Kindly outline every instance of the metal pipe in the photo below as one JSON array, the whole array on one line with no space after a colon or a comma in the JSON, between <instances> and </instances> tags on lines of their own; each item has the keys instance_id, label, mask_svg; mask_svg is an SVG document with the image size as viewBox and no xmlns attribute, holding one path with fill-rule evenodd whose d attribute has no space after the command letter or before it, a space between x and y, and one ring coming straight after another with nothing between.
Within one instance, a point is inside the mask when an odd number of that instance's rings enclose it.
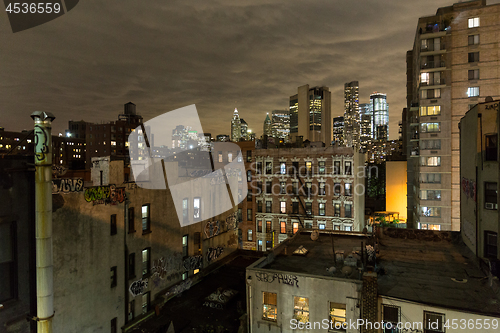
<instances>
[{"instance_id":1,"label":"metal pipe","mask_svg":"<svg viewBox=\"0 0 500 333\"><path fill-rule=\"evenodd\" d=\"M35 224L36 258L37 322L37 333L52 333L52 318L54 317L53 302L53 261L52 238L52 148L51 123L55 118L52 114L47 112L36 111L30 115L34 121L35 157Z\"/></svg>"}]
</instances>

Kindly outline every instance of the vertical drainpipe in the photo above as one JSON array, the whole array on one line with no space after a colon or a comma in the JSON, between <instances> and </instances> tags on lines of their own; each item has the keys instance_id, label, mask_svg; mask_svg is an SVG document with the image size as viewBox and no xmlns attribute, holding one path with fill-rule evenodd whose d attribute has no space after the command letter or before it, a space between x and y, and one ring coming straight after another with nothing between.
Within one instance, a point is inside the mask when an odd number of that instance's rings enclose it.
<instances>
[{"instance_id":1,"label":"vertical drainpipe","mask_svg":"<svg viewBox=\"0 0 500 333\"><path fill-rule=\"evenodd\" d=\"M52 333L52 319L54 315L53 304L53 262L52 239L52 150L51 123L55 118L51 113L39 111L36 111L30 115L34 121L35 159L35 229L36 251L36 279L37 301L37 333Z\"/></svg>"}]
</instances>

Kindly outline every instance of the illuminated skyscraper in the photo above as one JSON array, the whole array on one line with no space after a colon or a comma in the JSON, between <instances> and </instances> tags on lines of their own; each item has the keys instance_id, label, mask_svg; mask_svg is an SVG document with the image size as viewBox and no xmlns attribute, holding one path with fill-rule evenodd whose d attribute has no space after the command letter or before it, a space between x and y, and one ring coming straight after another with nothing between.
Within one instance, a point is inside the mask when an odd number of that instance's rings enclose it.
<instances>
[{"instance_id":1,"label":"illuminated skyscraper","mask_svg":"<svg viewBox=\"0 0 500 333\"><path fill-rule=\"evenodd\" d=\"M346 146L351 147L360 148L360 124L359 101L359 85L358 81L351 81L353 82L346 83L344 87L344 105L345 109L344 116L344 138Z\"/></svg>"},{"instance_id":2,"label":"illuminated skyscraper","mask_svg":"<svg viewBox=\"0 0 500 333\"><path fill-rule=\"evenodd\" d=\"M290 115L289 110L274 110L272 113L272 133L275 138L282 139L286 141L289 139L290 131Z\"/></svg>"},{"instance_id":3,"label":"illuminated skyscraper","mask_svg":"<svg viewBox=\"0 0 500 333\"><path fill-rule=\"evenodd\" d=\"M231 122L231 141L236 142L240 141L241 135L241 121L238 112L239 111L235 108Z\"/></svg>"},{"instance_id":4,"label":"illuminated skyscraper","mask_svg":"<svg viewBox=\"0 0 500 333\"><path fill-rule=\"evenodd\" d=\"M245 141L248 140L248 125L243 118L240 118L240 129L241 134L240 138L243 138Z\"/></svg>"},{"instance_id":5,"label":"illuminated skyscraper","mask_svg":"<svg viewBox=\"0 0 500 333\"><path fill-rule=\"evenodd\" d=\"M374 140L379 141L387 141L389 138L389 104L387 103L387 99L386 94L376 92L370 95L370 99L372 106L373 113L372 120L373 127L372 130Z\"/></svg>"},{"instance_id":6,"label":"illuminated skyscraper","mask_svg":"<svg viewBox=\"0 0 500 333\"><path fill-rule=\"evenodd\" d=\"M267 113L264 123L263 128L263 135L268 135L266 136L271 137L273 136L272 129L272 124L271 120L269 116L269 113Z\"/></svg>"},{"instance_id":7,"label":"illuminated skyscraper","mask_svg":"<svg viewBox=\"0 0 500 333\"><path fill-rule=\"evenodd\" d=\"M316 141L320 141L328 145L331 143L332 128L331 117L331 93L328 87L319 87L309 88L309 85L305 85L298 88L298 93L290 97L290 132L291 140L294 141L297 136L302 136L303 140Z\"/></svg>"},{"instance_id":8,"label":"illuminated skyscraper","mask_svg":"<svg viewBox=\"0 0 500 333\"><path fill-rule=\"evenodd\" d=\"M337 117L333 118L333 143L337 146L343 146L344 144L344 117L340 116L341 117Z\"/></svg>"}]
</instances>

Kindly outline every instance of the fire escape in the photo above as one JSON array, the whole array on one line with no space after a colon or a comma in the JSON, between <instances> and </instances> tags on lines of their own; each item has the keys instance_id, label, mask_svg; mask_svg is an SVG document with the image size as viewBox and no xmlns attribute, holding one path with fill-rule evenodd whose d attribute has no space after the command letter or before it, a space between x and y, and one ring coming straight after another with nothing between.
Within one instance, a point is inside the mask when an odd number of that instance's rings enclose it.
<instances>
[{"instance_id":1,"label":"fire escape","mask_svg":"<svg viewBox=\"0 0 500 333\"><path fill-rule=\"evenodd\" d=\"M299 168L298 162L293 162L292 168L290 170L290 175L293 176L292 180L298 180L297 187L292 187L292 190L288 194L288 195L297 199L299 206L295 210L292 202L292 213L288 216L298 219L299 222L302 228L305 228L304 218L313 218L312 210L312 206L308 209L304 200L311 197L311 187L307 187L302 178ZM312 173L312 168L306 171L306 176Z\"/></svg>"}]
</instances>

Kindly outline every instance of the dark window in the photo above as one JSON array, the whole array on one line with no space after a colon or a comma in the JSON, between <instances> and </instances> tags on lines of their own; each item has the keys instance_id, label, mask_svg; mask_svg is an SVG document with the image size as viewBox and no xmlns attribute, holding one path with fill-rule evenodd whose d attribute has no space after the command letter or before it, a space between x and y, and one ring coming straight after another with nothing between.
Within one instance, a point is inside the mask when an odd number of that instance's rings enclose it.
<instances>
[{"instance_id":1,"label":"dark window","mask_svg":"<svg viewBox=\"0 0 500 333\"><path fill-rule=\"evenodd\" d=\"M334 183L334 195L338 196L341 195L341 184L339 183Z\"/></svg>"},{"instance_id":2,"label":"dark window","mask_svg":"<svg viewBox=\"0 0 500 333\"><path fill-rule=\"evenodd\" d=\"M272 181L266 181L266 193L268 194L272 194Z\"/></svg>"},{"instance_id":3,"label":"dark window","mask_svg":"<svg viewBox=\"0 0 500 333\"><path fill-rule=\"evenodd\" d=\"M147 292L142 295L142 314L146 314L149 311L150 307L150 292Z\"/></svg>"},{"instance_id":4,"label":"dark window","mask_svg":"<svg viewBox=\"0 0 500 333\"><path fill-rule=\"evenodd\" d=\"M394 328L384 328L384 333L396 333L399 331L396 327L397 325L400 321L400 307L396 306L393 306L383 305L383 320L387 323L391 323L393 327Z\"/></svg>"},{"instance_id":5,"label":"dark window","mask_svg":"<svg viewBox=\"0 0 500 333\"><path fill-rule=\"evenodd\" d=\"M266 221L266 233L270 233L272 230L272 222L270 221Z\"/></svg>"},{"instance_id":6,"label":"dark window","mask_svg":"<svg viewBox=\"0 0 500 333\"><path fill-rule=\"evenodd\" d=\"M193 236L193 241L195 248L196 250L197 248L197 254L201 254L201 233L199 232L195 232Z\"/></svg>"},{"instance_id":7,"label":"dark window","mask_svg":"<svg viewBox=\"0 0 500 333\"><path fill-rule=\"evenodd\" d=\"M319 185L319 195L324 196L325 194L325 184L324 182L320 182Z\"/></svg>"},{"instance_id":8,"label":"dark window","mask_svg":"<svg viewBox=\"0 0 500 333\"><path fill-rule=\"evenodd\" d=\"M127 322L129 322L133 320L135 315L135 300L132 300L128 305L128 318Z\"/></svg>"},{"instance_id":9,"label":"dark window","mask_svg":"<svg viewBox=\"0 0 500 333\"><path fill-rule=\"evenodd\" d=\"M142 227L143 233L151 231L150 230L150 205L148 204L142 206Z\"/></svg>"},{"instance_id":10,"label":"dark window","mask_svg":"<svg viewBox=\"0 0 500 333\"><path fill-rule=\"evenodd\" d=\"M298 182L293 182L292 185L292 193L296 195L298 195Z\"/></svg>"},{"instance_id":11,"label":"dark window","mask_svg":"<svg viewBox=\"0 0 500 333\"><path fill-rule=\"evenodd\" d=\"M182 238L182 249L183 257L187 257L188 255L188 235L184 235Z\"/></svg>"},{"instance_id":12,"label":"dark window","mask_svg":"<svg viewBox=\"0 0 500 333\"><path fill-rule=\"evenodd\" d=\"M306 214L308 215L312 215L312 202L306 202L305 204Z\"/></svg>"},{"instance_id":13,"label":"dark window","mask_svg":"<svg viewBox=\"0 0 500 333\"><path fill-rule=\"evenodd\" d=\"M469 35L468 38L468 45L474 45L479 44L479 35Z\"/></svg>"},{"instance_id":14,"label":"dark window","mask_svg":"<svg viewBox=\"0 0 500 333\"><path fill-rule=\"evenodd\" d=\"M248 188L247 198L247 202L251 202L252 200L252 189L250 188Z\"/></svg>"},{"instance_id":15,"label":"dark window","mask_svg":"<svg viewBox=\"0 0 500 333\"><path fill-rule=\"evenodd\" d=\"M479 52L469 52L468 55L468 62L471 63L475 62L479 62Z\"/></svg>"},{"instance_id":16,"label":"dark window","mask_svg":"<svg viewBox=\"0 0 500 333\"><path fill-rule=\"evenodd\" d=\"M444 322L445 316L444 314L430 312L424 311L424 333L442 332L446 332L443 326Z\"/></svg>"},{"instance_id":17,"label":"dark window","mask_svg":"<svg viewBox=\"0 0 500 333\"><path fill-rule=\"evenodd\" d=\"M111 320L111 333L117 333L117 319L116 317Z\"/></svg>"},{"instance_id":18,"label":"dark window","mask_svg":"<svg viewBox=\"0 0 500 333\"><path fill-rule=\"evenodd\" d=\"M321 174L325 174L325 161L319 161L318 164L318 173Z\"/></svg>"},{"instance_id":19,"label":"dark window","mask_svg":"<svg viewBox=\"0 0 500 333\"><path fill-rule=\"evenodd\" d=\"M345 217L348 218L352 218L352 205L350 204L345 204L344 209L345 207Z\"/></svg>"},{"instance_id":20,"label":"dark window","mask_svg":"<svg viewBox=\"0 0 500 333\"><path fill-rule=\"evenodd\" d=\"M352 175L352 171L351 169L352 163L350 161L346 161L345 164L345 170L344 168L345 175Z\"/></svg>"},{"instance_id":21,"label":"dark window","mask_svg":"<svg viewBox=\"0 0 500 333\"><path fill-rule=\"evenodd\" d=\"M493 134L495 135L486 135L485 150L485 160L488 161L497 161L498 138L497 134Z\"/></svg>"},{"instance_id":22,"label":"dark window","mask_svg":"<svg viewBox=\"0 0 500 333\"><path fill-rule=\"evenodd\" d=\"M150 267L151 267L150 263L150 259L151 255L150 256L151 248L147 248L143 250L142 251L142 273L143 277L149 276L150 272Z\"/></svg>"},{"instance_id":23,"label":"dark window","mask_svg":"<svg viewBox=\"0 0 500 333\"><path fill-rule=\"evenodd\" d=\"M334 161L334 166L333 170L334 168L333 172L335 175L339 175L340 173L340 161Z\"/></svg>"},{"instance_id":24,"label":"dark window","mask_svg":"<svg viewBox=\"0 0 500 333\"><path fill-rule=\"evenodd\" d=\"M258 213L262 213L262 201L257 201L257 211Z\"/></svg>"},{"instance_id":25,"label":"dark window","mask_svg":"<svg viewBox=\"0 0 500 333\"><path fill-rule=\"evenodd\" d=\"M265 166L266 170L265 168L265 174L270 175L272 174L272 162L266 162Z\"/></svg>"},{"instance_id":26,"label":"dark window","mask_svg":"<svg viewBox=\"0 0 500 333\"><path fill-rule=\"evenodd\" d=\"M247 219L248 221L252 221L252 209L247 209Z\"/></svg>"},{"instance_id":27,"label":"dark window","mask_svg":"<svg viewBox=\"0 0 500 333\"><path fill-rule=\"evenodd\" d=\"M247 162L251 162L252 160L252 152L251 150L247 150L246 153L246 160Z\"/></svg>"},{"instance_id":28,"label":"dark window","mask_svg":"<svg viewBox=\"0 0 500 333\"><path fill-rule=\"evenodd\" d=\"M256 165L257 163L256 168L256 173L258 174L262 174L262 162L257 162Z\"/></svg>"},{"instance_id":29,"label":"dark window","mask_svg":"<svg viewBox=\"0 0 500 333\"><path fill-rule=\"evenodd\" d=\"M117 233L117 225L116 214L112 214L110 220L110 229L111 227L110 234L112 235L116 235Z\"/></svg>"},{"instance_id":30,"label":"dark window","mask_svg":"<svg viewBox=\"0 0 500 333\"><path fill-rule=\"evenodd\" d=\"M258 224L257 230L258 232L262 232L262 220L259 220L257 224Z\"/></svg>"},{"instance_id":31,"label":"dark window","mask_svg":"<svg viewBox=\"0 0 500 333\"><path fill-rule=\"evenodd\" d=\"M237 215L238 222L241 222L242 220L242 208L238 208Z\"/></svg>"},{"instance_id":32,"label":"dark window","mask_svg":"<svg viewBox=\"0 0 500 333\"><path fill-rule=\"evenodd\" d=\"M252 179L251 170L247 170L247 182L250 182Z\"/></svg>"},{"instance_id":33,"label":"dark window","mask_svg":"<svg viewBox=\"0 0 500 333\"><path fill-rule=\"evenodd\" d=\"M292 162L292 168L294 177L295 176L298 174L299 168L299 162Z\"/></svg>"},{"instance_id":34,"label":"dark window","mask_svg":"<svg viewBox=\"0 0 500 333\"><path fill-rule=\"evenodd\" d=\"M280 182L280 194L286 194L286 182Z\"/></svg>"},{"instance_id":35,"label":"dark window","mask_svg":"<svg viewBox=\"0 0 500 333\"><path fill-rule=\"evenodd\" d=\"M117 266L112 266L110 270L111 288L116 287L117 285Z\"/></svg>"},{"instance_id":36,"label":"dark window","mask_svg":"<svg viewBox=\"0 0 500 333\"><path fill-rule=\"evenodd\" d=\"M478 80L479 78L479 69L475 69L471 70L468 70L468 80Z\"/></svg>"},{"instance_id":37,"label":"dark window","mask_svg":"<svg viewBox=\"0 0 500 333\"><path fill-rule=\"evenodd\" d=\"M257 188L258 190L257 195L259 195L263 193L264 191L263 184L260 180L258 183L257 181Z\"/></svg>"},{"instance_id":38,"label":"dark window","mask_svg":"<svg viewBox=\"0 0 500 333\"><path fill-rule=\"evenodd\" d=\"M135 217L134 208L135 207L130 207L128 210L128 232L131 233L135 232L134 217Z\"/></svg>"},{"instance_id":39,"label":"dark window","mask_svg":"<svg viewBox=\"0 0 500 333\"><path fill-rule=\"evenodd\" d=\"M306 182L305 185L305 192L307 193L305 193L308 198L310 198L312 195L312 183L310 182Z\"/></svg>"},{"instance_id":40,"label":"dark window","mask_svg":"<svg viewBox=\"0 0 500 333\"><path fill-rule=\"evenodd\" d=\"M135 273L135 253L130 253L128 257L128 274L129 279L134 278L135 278L136 274Z\"/></svg>"},{"instance_id":41,"label":"dark window","mask_svg":"<svg viewBox=\"0 0 500 333\"><path fill-rule=\"evenodd\" d=\"M485 231L484 234L484 257L492 259L497 259L497 255L498 251L497 246L497 233L495 232L489 231Z\"/></svg>"},{"instance_id":42,"label":"dark window","mask_svg":"<svg viewBox=\"0 0 500 333\"><path fill-rule=\"evenodd\" d=\"M268 240L267 242L266 240L266 250L271 250L272 248L272 241Z\"/></svg>"},{"instance_id":43,"label":"dark window","mask_svg":"<svg viewBox=\"0 0 500 333\"><path fill-rule=\"evenodd\" d=\"M272 213L272 201L266 201L266 213Z\"/></svg>"},{"instance_id":44,"label":"dark window","mask_svg":"<svg viewBox=\"0 0 500 333\"><path fill-rule=\"evenodd\" d=\"M497 183L495 182L485 182L485 208L487 209L496 210L497 208Z\"/></svg>"}]
</instances>

